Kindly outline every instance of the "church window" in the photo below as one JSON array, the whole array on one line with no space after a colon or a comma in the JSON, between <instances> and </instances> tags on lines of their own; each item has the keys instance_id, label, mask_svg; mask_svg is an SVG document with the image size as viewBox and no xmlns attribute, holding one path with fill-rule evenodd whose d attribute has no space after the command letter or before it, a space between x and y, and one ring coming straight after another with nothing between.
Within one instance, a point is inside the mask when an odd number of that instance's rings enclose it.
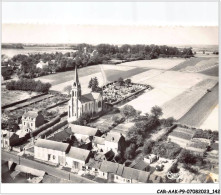
<instances>
[{"instance_id":1,"label":"church window","mask_svg":"<svg viewBox=\"0 0 221 195\"><path fill-rule=\"evenodd\" d=\"M98 106L100 109L101 105L101 101L98 102Z\"/></svg>"}]
</instances>

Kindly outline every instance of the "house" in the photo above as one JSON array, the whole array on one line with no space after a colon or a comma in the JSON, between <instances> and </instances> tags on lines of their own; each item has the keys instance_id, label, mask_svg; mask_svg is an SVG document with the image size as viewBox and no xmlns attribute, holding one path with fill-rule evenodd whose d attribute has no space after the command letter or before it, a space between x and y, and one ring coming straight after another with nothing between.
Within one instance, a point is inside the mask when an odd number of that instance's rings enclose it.
<instances>
[{"instance_id":1,"label":"house","mask_svg":"<svg viewBox=\"0 0 221 195\"><path fill-rule=\"evenodd\" d=\"M137 160L135 160L131 163L129 167L139 170L145 171L149 171L150 169L150 168L149 164L144 161L145 160L140 159L140 160L135 161Z\"/></svg>"},{"instance_id":2,"label":"house","mask_svg":"<svg viewBox=\"0 0 221 195\"><path fill-rule=\"evenodd\" d=\"M153 154L148 154L150 155L146 155L144 158L144 162L148 163L149 164L150 164L158 160L159 158L157 155Z\"/></svg>"},{"instance_id":3,"label":"house","mask_svg":"<svg viewBox=\"0 0 221 195\"><path fill-rule=\"evenodd\" d=\"M85 126L76 125L72 124L69 124L69 129L70 127L71 131L79 142L84 142L89 138L91 141L95 135L96 136L100 135L100 131L96 128L89 127Z\"/></svg>"},{"instance_id":4,"label":"house","mask_svg":"<svg viewBox=\"0 0 221 195\"><path fill-rule=\"evenodd\" d=\"M53 141L51 140L39 139L35 142L34 149L34 157L35 159L51 163L57 165L61 164L59 165L65 166L66 162L65 158L67 153L69 152L70 148L69 144L60 142Z\"/></svg>"},{"instance_id":5,"label":"house","mask_svg":"<svg viewBox=\"0 0 221 195\"><path fill-rule=\"evenodd\" d=\"M31 132L40 126L44 124L44 118L41 112L42 111L34 110L33 111L29 111L24 113L22 117L22 123L21 128L23 129L20 129L28 133Z\"/></svg>"},{"instance_id":6,"label":"house","mask_svg":"<svg viewBox=\"0 0 221 195\"><path fill-rule=\"evenodd\" d=\"M106 135L105 140L105 151L107 151L112 150L115 154L115 156L118 152L119 151L124 151L126 147L126 143L125 138L122 134L115 132L110 132Z\"/></svg>"},{"instance_id":7,"label":"house","mask_svg":"<svg viewBox=\"0 0 221 195\"><path fill-rule=\"evenodd\" d=\"M68 122L70 123L79 119L82 115L83 114L89 114L93 115L95 113L102 111L102 103L103 101L101 93L93 92L86 94L82 95L81 92L81 87L77 71L77 66L75 66L75 72L72 87L70 94L71 94L71 97L68 103Z\"/></svg>"},{"instance_id":8,"label":"house","mask_svg":"<svg viewBox=\"0 0 221 195\"><path fill-rule=\"evenodd\" d=\"M86 168L85 164L88 163L91 155L91 152L88 150L83 149L75 147L71 147L69 151L66 155L66 166L72 168L72 169L77 171L82 170L84 170Z\"/></svg>"},{"instance_id":9,"label":"house","mask_svg":"<svg viewBox=\"0 0 221 195\"><path fill-rule=\"evenodd\" d=\"M90 174L91 175L98 176L100 167L101 167L101 163L102 163L101 161L97 161L91 158L90 158L88 163L86 163L85 167L86 165L86 172Z\"/></svg>"},{"instance_id":10,"label":"house","mask_svg":"<svg viewBox=\"0 0 221 195\"><path fill-rule=\"evenodd\" d=\"M98 177L100 177L104 179L107 179L111 181L114 181L114 175L117 173L118 165L119 164L108 161L102 161L98 174Z\"/></svg>"},{"instance_id":11,"label":"house","mask_svg":"<svg viewBox=\"0 0 221 195\"><path fill-rule=\"evenodd\" d=\"M36 65L36 68L38 68L42 69L48 67L48 62L43 62L43 60L39 60L41 61Z\"/></svg>"},{"instance_id":12,"label":"house","mask_svg":"<svg viewBox=\"0 0 221 195\"><path fill-rule=\"evenodd\" d=\"M110 151L109 151L105 153L101 153L97 154L94 158L96 159L94 160L101 160L101 161L105 160L106 161L110 161L114 158L115 154L111 149Z\"/></svg>"},{"instance_id":13,"label":"house","mask_svg":"<svg viewBox=\"0 0 221 195\"><path fill-rule=\"evenodd\" d=\"M93 151L101 152L105 151L105 138L96 136L94 136L92 142Z\"/></svg>"},{"instance_id":14,"label":"house","mask_svg":"<svg viewBox=\"0 0 221 195\"><path fill-rule=\"evenodd\" d=\"M19 137L16 133L5 130L2 130L1 133L1 147L7 149L9 149L17 143L19 139Z\"/></svg>"}]
</instances>

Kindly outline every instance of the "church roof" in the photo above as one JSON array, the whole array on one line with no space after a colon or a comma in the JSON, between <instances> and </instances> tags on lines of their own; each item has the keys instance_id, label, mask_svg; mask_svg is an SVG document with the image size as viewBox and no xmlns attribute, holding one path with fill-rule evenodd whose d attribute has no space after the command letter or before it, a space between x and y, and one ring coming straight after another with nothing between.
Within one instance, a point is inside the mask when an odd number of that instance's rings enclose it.
<instances>
[{"instance_id":1,"label":"church roof","mask_svg":"<svg viewBox=\"0 0 221 195\"><path fill-rule=\"evenodd\" d=\"M73 82L79 83L79 79L77 69L77 65L75 65L75 70Z\"/></svg>"},{"instance_id":2,"label":"church roof","mask_svg":"<svg viewBox=\"0 0 221 195\"><path fill-rule=\"evenodd\" d=\"M94 101L94 99L91 93L87 93L89 94L85 94L81 96L79 100L83 103Z\"/></svg>"}]
</instances>

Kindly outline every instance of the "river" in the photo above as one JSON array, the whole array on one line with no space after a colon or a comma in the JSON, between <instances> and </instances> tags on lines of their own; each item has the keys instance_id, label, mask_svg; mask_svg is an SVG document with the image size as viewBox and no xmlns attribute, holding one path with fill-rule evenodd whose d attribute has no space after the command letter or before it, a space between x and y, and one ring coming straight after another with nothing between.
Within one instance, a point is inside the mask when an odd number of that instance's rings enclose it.
<instances>
[{"instance_id":1,"label":"river","mask_svg":"<svg viewBox=\"0 0 221 195\"><path fill-rule=\"evenodd\" d=\"M1 54L3 54L11 58L12 57L19 54L29 54L46 53L53 53L58 52L65 53L69 52L73 52L77 51L70 48L71 49L65 49L62 47L24 47L24 49L1 49Z\"/></svg>"}]
</instances>

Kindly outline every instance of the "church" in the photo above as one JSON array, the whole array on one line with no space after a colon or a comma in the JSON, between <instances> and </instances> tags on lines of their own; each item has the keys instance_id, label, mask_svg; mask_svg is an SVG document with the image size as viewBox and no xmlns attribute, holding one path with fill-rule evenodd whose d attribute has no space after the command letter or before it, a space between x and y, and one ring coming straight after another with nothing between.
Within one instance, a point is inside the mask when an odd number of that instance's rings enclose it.
<instances>
[{"instance_id":1,"label":"church","mask_svg":"<svg viewBox=\"0 0 221 195\"><path fill-rule=\"evenodd\" d=\"M93 92L86 94L82 95L81 92L81 86L79 80L77 69L77 66L75 66L74 80L73 81L71 92L71 98L68 103L68 122L70 123L79 119L84 113L93 114L102 111L102 96L101 94L97 92Z\"/></svg>"}]
</instances>

